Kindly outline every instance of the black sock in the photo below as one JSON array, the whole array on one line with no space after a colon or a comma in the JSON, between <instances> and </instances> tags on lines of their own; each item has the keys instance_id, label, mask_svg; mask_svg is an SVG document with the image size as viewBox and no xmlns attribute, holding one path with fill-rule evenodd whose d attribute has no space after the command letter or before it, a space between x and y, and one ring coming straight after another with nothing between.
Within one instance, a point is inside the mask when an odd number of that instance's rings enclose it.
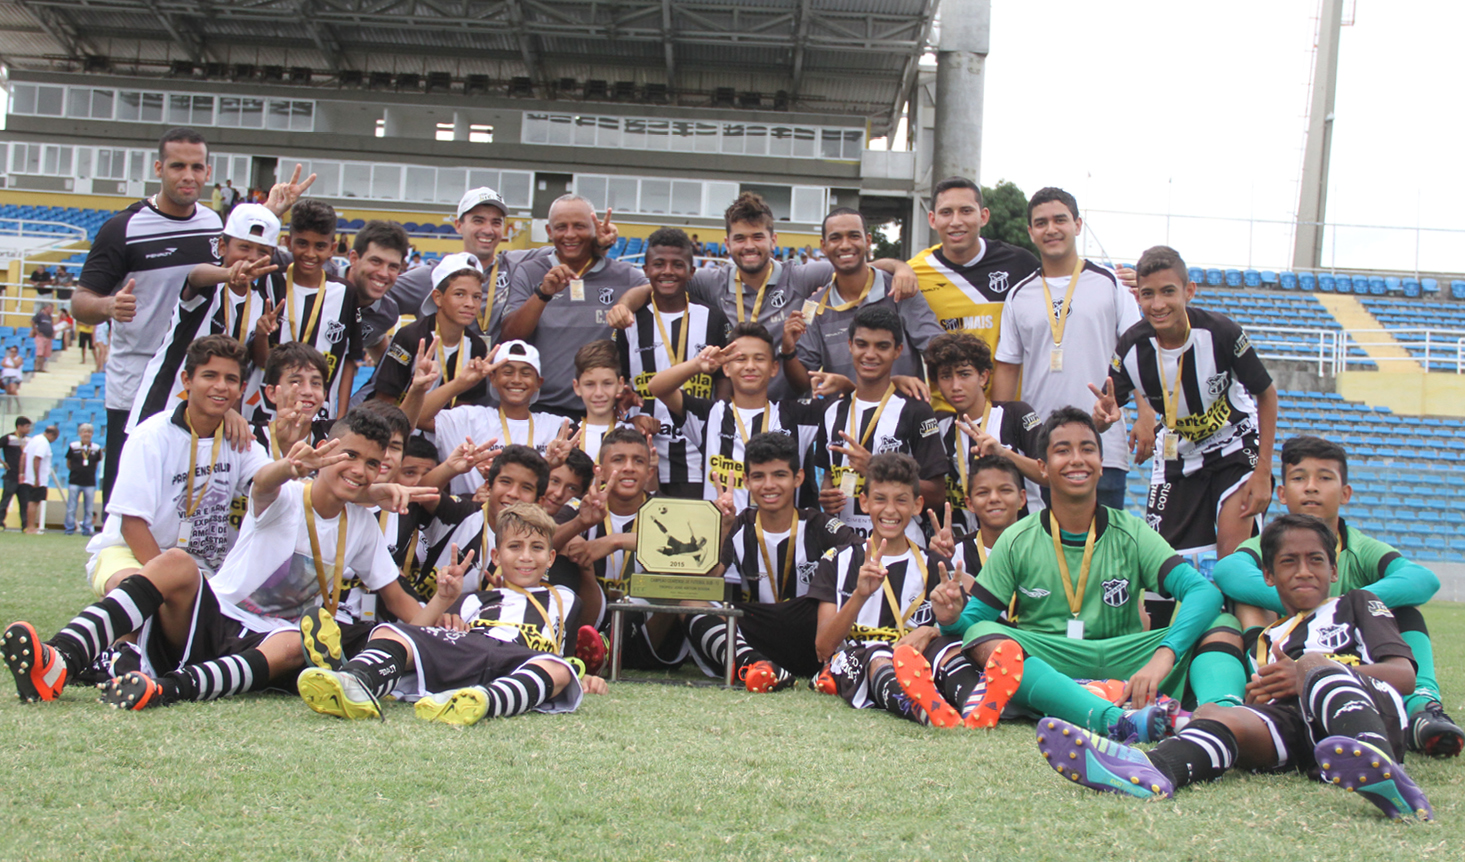
<instances>
[{"instance_id":1,"label":"black sock","mask_svg":"<svg viewBox=\"0 0 1465 862\"><path fill-rule=\"evenodd\" d=\"M341 671L353 673L378 699L390 692L397 681L407 674L408 656L407 647L392 638L373 638L366 643L363 650L344 664Z\"/></svg>"},{"instance_id":2,"label":"black sock","mask_svg":"<svg viewBox=\"0 0 1465 862\"><path fill-rule=\"evenodd\" d=\"M924 714L900 687L895 674L893 663L885 662L871 672L868 680L869 692L872 702L876 705L895 715L920 723ZM890 658L890 653L882 653L886 658Z\"/></svg>"},{"instance_id":3,"label":"black sock","mask_svg":"<svg viewBox=\"0 0 1465 862\"><path fill-rule=\"evenodd\" d=\"M259 649L249 649L243 653L185 667L167 674L159 681L166 702L185 701L207 701L248 691L260 690L267 686L270 676L268 661Z\"/></svg>"},{"instance_id":4,"label":"black sock","mask_svg":"<svg viewBox=\"0 0 1465 862\"><path fill-rule=\"evenodd\" d=\"M724 667L726 659L726 623L724 619L710 614L699 614L689 618L687 625L689 639L692 646L707 664L713 667ZM756 661L767 659L751 647L743 637L741 630L737 630L734 651L734 668L741 668Z\"/></svg>"},{"instance_id":5,"label":"black sock","mask_svg":"<svg viewBox=\"0 0 1465 862\"><path fill-rule=\"evenodd\" d=\"M982 673L972 665L965 655L957 651L951 659L935 670L936 681L944 698L965 717L977 706L981 696L976 692L982 681Z\"/></svg>"},{"instance_id":6,"label":"black sock","mask_svg":"<svg viewBox=\"0 0 1465 862\"><path fill-rule=\"evenodd\" d=\"M494 680L486 686L490 696L488 717L506 717L524 713L549 700L553 691L553 681L548 670L533 664L525 664L511 673Z\"/></svg>"},{"instance_id":7,"label":"black sock","mask_svg":"<svg viewBox=\"0 0 1465 862\"><path fill-rule=\"evenodd\" d=\"M1384 721L1363 683L1349 671L1341 668L1323 667L1309 673L1303 683L1302 703L1304 715L1313 726L1322 730L1318 737L1340 735L1370 743L1391 756L1393 751Z\"/></svg>"},{"instance_id":8,"label":"black sock","mask_svg":"<svg viewBox=\"0 0 1465 862\"><path fill-rule=\"evenodd\" d=\"M1217 779L1234 764L1237 756L1237 742L1231 730L1221 722L1203 719L1191 721L1173 737L1165 740L1147 753L1151 762L1168 777L1177 789L1191 783Z\"/></svg>"},{"instance_id":9,"label":"black sock","mask_svg":"<svg viewBox=\"0 0 1465 862\"><path fill-rule=\"evenodd\" d=\"M62 655L70 674L76 674L90 666L102 652L118 638L137 630L150 617L157 612L163 601L162 595L148 579L140 575L132 575L124 580L101 600L85 608L48 642Z\"/></svg>"}]
</instances>

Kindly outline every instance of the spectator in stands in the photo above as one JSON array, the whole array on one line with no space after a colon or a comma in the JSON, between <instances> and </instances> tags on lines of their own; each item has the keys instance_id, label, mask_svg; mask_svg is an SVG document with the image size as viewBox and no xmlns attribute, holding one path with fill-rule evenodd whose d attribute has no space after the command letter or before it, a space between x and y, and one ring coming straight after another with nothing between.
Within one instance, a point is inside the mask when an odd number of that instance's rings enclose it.
<instances>
[{"instance_id":1,"label":"spectator in stands","mask_svg":"<svg viewBox=\"0 0 1465 862\"><path fill-rule=\"evenodd\" d=\"M20 385L23 381L23 358L20 354L18 346L11 344L6 350L6 354L0 361L0 383L4 388L7 395L13 397L18 395ZM4 513L0 513L1 518Z\"/></svg>"},{"instance_id":2,"label":"spectator in stands","mask_svg":"<svg viewBox=\"0 0 1465 862\"><path fill-rule=\"evenodd\" d=\"M77 343L79 347L80 359L83 364L86 362L86 351L89 346L93 347L94 358L95 360L95 345L94 341L95 325L77 323L75 327L77 335Z\"/></svg>"},{"instance_id":3,"label":"spectator in stands","mask_svg":"<svg viewBox=\"0 0 1465 862\"><path fill-rule=\"evenodd\" d=\"M27 441L22 458L21 496L26 508L27 533L37 534L43 525L39 506L46 498L51 475L52 450L50 444L59 437L59 427L53 424L47 427L43 434L33 436Z\"/></svg>"},{"instance_id":4,"label":"spectator in stands","mask_svg":"<svg viewBox=\"0 0 1465 862\"><path fill-rule=\"evenodd\" d=\"M95 371L100 372L104 371L110 350L109 346L111 331L111 326L109 322L103 321L94 325L93 335L94 345Z\"/></svg>"},{"instance_id":5,"label":"spectator in stands","mask_svg":"<svg viewBox=\"0 0 1465 862\"><path fill-rule=\"evenodd\" d=\"M102 454L101 448L92 442L94 427L89 423L83 423L78 428L78 439L70 443L65 456L69 478L67 505L64 526L65 535L73 535L78 527L78 502L82 503L83 516L80 522L80 529L83 535L90 536L95 532L93 513L97 466Z\"/></svg>"},{"instance_id":6,"label":"spectator in stands","mask_svg":"<svg viewBox=\"0 0 1465 862\"><path fill-rule=\"evenodd\" d=\"M20 493L20 484L23 452L33 425L29 418L23 415L16 418L14 432L0 438L0 449L3 453L4 478L3 483L3 497L0 497L0 532L6 529L4 523L8 516L9 506L12 498L19 498L19 512L22 529L28 524L25 496Z\"/></svg>"},{"instance_id":7,"label":"spectator in stands","mask_svg":"<svg viewBox=\"0 0 1465 862\"><path fill-rule=\"evenodd\" d=\"M700 257L704 254L705 249L697 234L691 234L692 249L695 256Z\"/></svg>"},{"instance_id":8,"label":"spectator in stands","mask_svg":"<svg viewBox=\"0 0 1465 862\"><path fill-rule=\"evenodd\" d=\"M62 341L63 350L70 348L75 340L76 328L76 322L66 307L59 307L57 312L56 327L56 337Z\"/></svg>"},{"instance_id":9,"label":"spectator in stands","mask_svg":"<svg viewBox=\"0 0 1465 862\"><path fill-rule=\"evenodd\" d=\"M407 265L407 270L410 271L421 267L423 264L422 256L420 252L413 252Z\"/></svg>"},{"instance_id":10,"label":"spectator in stands","mask_svg":"<svg viewBox=\"0 0 1465 862\"><path fill-rule=\"evenodd\" d=\"M37 310L33 316L31 334L35 342L35 371L43 374L46 370L46 361L52 353L53 340L55 336L55 329L49 303L37 303Z\"/></svg>"},{"instance_id":11,"label":"spectator in stands","mask_svg":"<svg viewBox=\"0 0 1465 862\"><path fill-rule=\"evenodd\" d=\"M55 278L56 298L60 301L70 301L73 292L74 280L74 274L68 271L64 265L58 265Z\"/></svg>"},{"instance_id":12,"label":"spectator in stands","mask_svg":"<svg viewBox=\"0 0 1465 862\"><path fill-rule=\"evenodd\" d=\"M345 256L349 253L349 248L346 236L344 232L337 234L336 254L339 256Z\"/></svg>"},{"instance_id":13,"label":"spectator in stands","mask_svg":"<svg viewBox=\"0 0 1465 862\"><path fill-rule=\"evenodd\" d=\"M48 269L43 265L39 265L29 276L29 280L33 289L36 291L37 295L51 295L51 290L52 276Z\"/></svg>"},{"instance_id":14,"label":"spectator in stands","mask_svg":"<svg viewBox=\"0 0 1465 862\"><path fill-rule=\"evenodd\" d=\"M224 219L235 205L240 202L240 192L233 187L231 178L225 181L225 186L221 191L222 209L217 212Z\"/></svg>"},{"instance_id":15,"label":"spectator in stands","mask_svg":"<svg viewBox=\"0 0 1465 862\"><path fill-rule=\"evenodd\" d=\"M223 217L224 213L223 195L220 184L214 183L210 204L210 208L212 209Z\"/></svg>"}]
</instances>

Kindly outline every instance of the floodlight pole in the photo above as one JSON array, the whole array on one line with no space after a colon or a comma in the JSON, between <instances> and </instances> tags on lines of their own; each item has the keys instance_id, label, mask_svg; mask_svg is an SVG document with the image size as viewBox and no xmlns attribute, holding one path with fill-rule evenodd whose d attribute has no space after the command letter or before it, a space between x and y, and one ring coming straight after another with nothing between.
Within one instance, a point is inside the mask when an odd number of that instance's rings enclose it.
<instances>
[{"instance_id":1,"label":"floodlight pole","mask_svg":"<svg viewBox=\"0 0 1465 862\"><path fill-rule=\"evenodd\" d=\"M961 176L980 183L980 170L985 60L989 50L991 10L991 0L942 0L940 14L940 39L937 51L936 96L933 141L933 184L950 176Z\"/></svg>"},{"instance_id":2,"label":"floodlight pole","mask_svg":"<svg viewBox=\"0 0 1465 862\"><path fill-rule=\"evenodd\" d=\"M1323 0L1317 36L1317 44L1302 176L1296 223L1293 268L1299 271L1314 270L1319 267L1324 233L1322 227L1326 214L1328 175L1333 127L1339 44L1342 21L1342 0Z\"/></svg>"}]
</instances>

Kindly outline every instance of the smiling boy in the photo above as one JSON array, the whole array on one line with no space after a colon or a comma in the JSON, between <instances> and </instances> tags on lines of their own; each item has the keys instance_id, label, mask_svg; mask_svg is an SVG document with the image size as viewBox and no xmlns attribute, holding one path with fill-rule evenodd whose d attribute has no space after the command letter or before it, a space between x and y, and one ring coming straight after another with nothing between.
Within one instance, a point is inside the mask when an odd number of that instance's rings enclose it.
<instances>
[{"instance_id":1,"label":"smiling boy","mask_svg":"<svg viewBox=\"0 0 1465 862\"><path fill-rule=\"evenodd\" d=\"M432 270L433 288L431 297L438 310L403 327L393 336L390 347L374 377L375 398L399 404L410 386L416 354L423 345L436 344L436 356L440 377L429 386L429 391L458 382L448 403L449 408L465 404L484 404L488 394L488 383L482 378L475 380L462 374L473 358L486 359L489 353L487 342L469 330L482 302L484 276L475 257L466 253L455 253L444 257Z\"/></svg>"}]
</instances>

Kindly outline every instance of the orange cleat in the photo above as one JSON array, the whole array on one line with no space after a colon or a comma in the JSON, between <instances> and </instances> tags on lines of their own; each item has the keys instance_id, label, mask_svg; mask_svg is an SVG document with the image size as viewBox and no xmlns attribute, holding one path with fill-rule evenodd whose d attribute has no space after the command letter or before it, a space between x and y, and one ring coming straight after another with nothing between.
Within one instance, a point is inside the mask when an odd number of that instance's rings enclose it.
<instances>
[{"instance_id":1,"label":"orange cleat","mask_svg":"<svg viewBox=\"0 0 1465 862\"><path fill-rule=\"evenodd\" d=\"M746 665L739 670L739 677L745 684L747 692L760 693L781 691L795 684L795 677L770 661L760 660Z\"/></svg>"},{"instance_id":2,"label":"orange cleat","mask_svg":"<svg viewBox=\"0 0 1465 862\"><path fill-rule=\"evenodd\" d=\"M609 640L592 626L584 625L578 630L575 654L585 665L587 675L597 675L601 670L610 651Z\"/></svg>"},{"instance_id":3,"label":"orange cleat","mask_svg":"<svg viewBox=\"0 0 1465 862\"><path fill-rule=\"evenodd\" d=\"M908 645L899 645L895 648L893 661L896 679L901 688L928 716L930 725L937 727L950 728L961 726L963 720L961 714L945 700L935 686L931 666L923 655Z\"/></svg>"},{"instance_id":4,"label":"orange cleat","mask_svg":"<svg viewBox=\"0 0 1465 862\"><path fill-rule=\"evenodd\" d=\"M972 728L995 728L1004 709L1020 685L1023 674L1024 653L1015 640L1007 639L999 642L987 661L984 672L986 684L985 693L978 705L964 718L966 726Z\"/></svg>"},{"instance_id":5,"label":"orange cleat","mask_svg":"<svg viewBox=\"0 0 1465 862\"><path fill-rule=\"evenodd\" d=\"M7 627L0 639L0 651L15 680L18 694L22 702L50 701L56 699L64 688L67 676L67 667L60 653L53 647L40 641L35 629L28 622L16 622Z\"/></svg>"},{"instance_id":6,"label":"orange cleat","mask_svg":"<svg viewBox=\"0 0 1465 862\"><path fill-rule=\"evenodd\" d=\"M102 688L101 702L114 708L138 711L151 707L164 705L161 687L155 679L138 671L133 671L113 679Z\"/></svg>"},{"instance_id":7,"label":"orange cleat","mask_svg":"<svg viewBox=\"0 0 1465 862\"><path fill-rule=\"evenodd\" d=\"M810 681L810 687L813 691L830 695L838 695L838 688L835 680L827 666L814 677Z\"/></svg>"}]
</instances>

